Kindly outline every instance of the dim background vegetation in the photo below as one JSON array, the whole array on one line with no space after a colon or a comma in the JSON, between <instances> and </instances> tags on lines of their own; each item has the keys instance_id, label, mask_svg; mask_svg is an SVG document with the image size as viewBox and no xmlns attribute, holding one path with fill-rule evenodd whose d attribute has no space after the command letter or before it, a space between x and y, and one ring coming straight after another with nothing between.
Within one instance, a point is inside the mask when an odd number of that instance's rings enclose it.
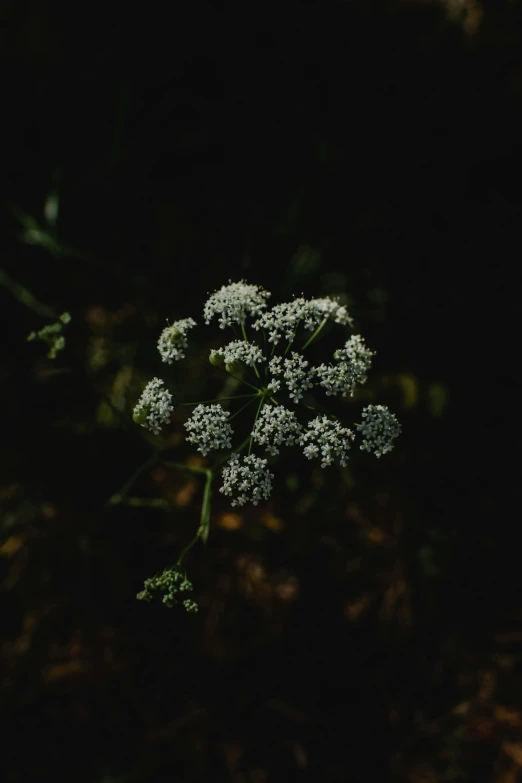
<instances>
[{"instance_id":1,"label":"dim background vegetation","mask_svg":"<svg viewBox=\"0 0 522 783\"><path fill-rule=\"evenodd\" d=\"M4 3L0 14L3 57L2 304L3 325L0 550L2 763L8 783L43 780L107 783L182 781L461 781L513 783L522 779L522 613L517 536L521 518L517 440L519 347L510 348L520 307L522 10L520 2L243 4L223 11L201 1L173 7L172 19L152 5L120 11L108 4L72 4L68 9L29 1ZM163 371L154 343L166 319L199 315L207 292L242 276L271 290L275 301L302 292L309 297L347 292L357 327L378 352L367 388L344 412L350 422L367 399L389 405L404 425L395 453L377 461L362 453L347 470L319 470L290 454L279 464L276 492L266 507L232 510L220 496L214 501L209 546L194 549L187 563L201 609L197 616L134 600L144 578L174 560L197 526L202 487L197 478L158 468L142 473L127 504L105 505L150 453L151 441L125 421L145 382ZM65 309L72 314L64 351L51 362L43 344L24 339ZM194 361L168 375L176 386L195 391L206 369ZM186 458L178 417L168 444ZM16 282L46 306L35 307Z\"/></svg>"}]
</instances>

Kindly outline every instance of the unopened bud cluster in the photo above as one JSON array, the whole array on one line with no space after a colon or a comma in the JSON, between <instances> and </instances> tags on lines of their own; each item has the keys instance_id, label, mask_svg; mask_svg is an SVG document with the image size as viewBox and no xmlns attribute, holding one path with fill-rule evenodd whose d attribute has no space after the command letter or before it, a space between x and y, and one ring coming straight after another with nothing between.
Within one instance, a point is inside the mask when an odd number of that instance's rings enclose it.
<instances>
[{"instance_id":1,"label":"unopened bud cluster","mask_svg":"<svg viewBox=\"0 0 522 783\"><path fill-rule=\"evenodd\" d=\"M188 612L198 612L198 607L194 600L186 596L187 592L192 592L193 588L192 584L181 572L178 567L172 567L166 569L160 574L145 580L143 590L136 595L137 599L149 602L153 599L155 593L162 596L162 603L170 608L179 603L181 603Z\"/></svg>"}]
</instances>

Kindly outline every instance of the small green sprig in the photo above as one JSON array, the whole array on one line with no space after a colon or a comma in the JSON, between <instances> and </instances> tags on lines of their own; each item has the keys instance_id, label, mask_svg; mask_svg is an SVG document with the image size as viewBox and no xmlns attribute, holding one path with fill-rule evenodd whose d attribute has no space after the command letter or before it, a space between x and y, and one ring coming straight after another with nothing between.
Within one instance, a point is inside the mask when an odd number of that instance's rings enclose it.
<instances>
[{"instance_id":1,"label":"small green sprig","mask_svg":"<svg viewBox=\"0 0 522 783\"><path fill-rule=\"evenodd\" d=\"M31 332L27 337L27 341L41 340L49 345L49 349L47 357L51 359L55 359L58 353L65 348L65 338L63 334L64 328L71 320L71 316L68 312L64 312L59 317L57 321L52 324L47 325L38 331Z\"/></svg>"},{"instance_id":2,"label":"small green sprig","mask_svg":"<svg viewBox=\"0 0 522 783\"><path fill-rule=\"evenodd\" d=\"M158 574L145 580L143 590L136 595L137 599L149 602L153 599L155 593L163 594L162 603L169 608L181 603L188 612L198 612L198 606L196 602L190 598L183 598L183 594L193 591L193 586L176 564L174 567L168 567Z\"/></svg>"}]
</instances>

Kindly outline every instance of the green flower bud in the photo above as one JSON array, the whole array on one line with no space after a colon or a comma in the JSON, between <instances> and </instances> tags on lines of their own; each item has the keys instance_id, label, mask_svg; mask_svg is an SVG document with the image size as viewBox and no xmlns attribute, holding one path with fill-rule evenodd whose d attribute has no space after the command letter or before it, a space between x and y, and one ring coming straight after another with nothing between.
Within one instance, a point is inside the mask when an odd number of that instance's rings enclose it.
<instances>
[{"instance_id":1,"label":"green flower bud","mask_svg":"<svg viewBox=\"0 0 522 783\"><path fill-rule=\"evenodd\" d=\"M223 354L217 351L212 350L209 356L209 362L214 366L219 366L223 363L224 359Z\"/></svg>"},{"instance_id":2,"label":"green flower bud","mask_svg":"<svg viewBox=\"0 0 522 783\"><path fill-rule=\"evenodd\" d=\"M143 425L147 422L147 417L149 412L145 407L140 407L134 409L133 416L133 420L136 424Z\"/></svg>"},{"instance_id":3,"label":"green flower bud","mask_svg":"<svg viewBox=\"0 0 522 783\"><path fill-rule=\"evenodd\" d=\"M232 374L241 374L243 369L241 364L240 364L236 362L230 362L232 363L227 363L225 366L226 371Z\"/></svg>"}]
</instances>

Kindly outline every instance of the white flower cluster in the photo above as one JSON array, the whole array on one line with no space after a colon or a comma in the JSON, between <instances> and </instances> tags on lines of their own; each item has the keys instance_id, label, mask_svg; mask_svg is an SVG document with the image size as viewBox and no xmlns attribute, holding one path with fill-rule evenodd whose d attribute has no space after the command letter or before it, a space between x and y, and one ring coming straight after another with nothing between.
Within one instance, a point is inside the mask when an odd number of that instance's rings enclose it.
<instances>
[{"instance_id":1,"label":"white flower cluster","mask_svg":"<svg viewBox=\"0 0 522 783\"><path fill-rule=\"evenodd\" d=\"M188 432L187 441L196 446L203 456L212 450L232 447L231 439L233 435L233 430L228 420L230 413L222 408L219 404L207 406L200 404L193 411L191 416L184 425Z\"/></svg>"},{"instance_id":2,"label":"white flower cluster","mask_svg":"<svg viewBox=\"0 0 522 783\"><path fill-rule=\"evenodd\" d=\"M250 501L256 506L260 500L266 500L271 495L273 475L266 467L267 460L252 455L240 458L238 454L233 454L222 472L223 484L219 491L233 498L231 506L241 506Z\"/></svg>"},{"instance_id":3,"label":"white flower cluster","mask_svg":"<svg viewBox=\"0 0 522 783\"><path fill-rule=\"evenodd\" d=\"M276 305L269 311L263 314L253 325L254 329L268 329L268 341L277 345L283 335L290 341L294 339L299 325L302 323L306 329L312 331L326 318L331 318L337 323L343 325L351 324L352 320L345 307L340 305L337 301L328 297L309 300L300 297L289 302Z\"/></svg>"},{"instance_id":4,"label":"white flower cluster","mask_svg":"<svg viewBox=\"0 0 522 783\"><path fill-rule=\"evenodd\" d=\"M364 384L367 379L367 371L371 365L372 358L374 353L366 347L364 340L360 335L354 335L346 342L345 347L334 352L334 357L339 363L335 365L322 364L313 370L313 374L319 378L319 383L326 391L326 396L339 395L345 396L349 395L354 396L356 384Z\"/></svg>"},{"instance_id":5,"label":"white flower cluster","mask_svg":"<svg viewBox=\"0 0 522 783\"><path fill-rule=\"evenodd\" d=\"M365 373L371 367L372 359L376 352L370 350L365 344L364 338L360 335L352 335L346 343L344 348L336 350L333 357L337 360L344 360L360 366L360 374Z\"/></svg>"},{"instance_id":6,"label":"white flower cluster","mask_svg":"<svg viewBox=\"0 0 522 783\"><path fill-rule=\"evenodd\" d=\"M332 421L326 416L321 416L309 421L307 430L301 437L300 443L304 446L304 455L309 459L321 456L321 468L331 465L336 457L342 467L347 466L348 454L355 436L350 429L342 427L338 421Z\"/></svg>"},{"instance_id":7,"label":"white flower cluster","mask_svg":"<svg viewBox=\"0 0 522 783\"><path fill-rule=\"evenodd\" d=\"M253 366L257 363L262 362L265 360L262 350L254 343L250 343L246 341L233 341L223 348L216 349L212 349L210 355L210 361L214 364L218 363L220 358L227 364L241 363L249 366Z\"/></svg>"},{"instance_id":8,"label":"white flower cluster","mask_svg":"<svg viewBox=\"0 0 522 783\"><path fill-rule=\"evenodd\" d=\"M270 311L265 313L253 324L253 328L257 330L262 328L268 330L268 341L277 345L283 335L290 341L294 339L298 326L303 320L307 310L308 302L302 298L297 298L290 302L275 305Z\"/></svg>"},{"instance_id":9,"label":"white flower cluster","mask_svg":"<svg viewBox=\"0 0 522 783\"><path fill-rule=\"evenodd\" d=\"M266 307L266 301L271 294L259 286L247 284L243 280L223 287L211 295L204 306L205 323L209 324L214 315L218 315L220 328L235 324L244 325L247 316L258 317Z\"/></svg>"},{"instance_id":10,"label":"white flower cluster","mask_svg":"<svg viewBox=\"0 0 522 783\"><path fill-rule=\"evenodd\" d=\"M140 398L133 411L133 417L135 422L157 434L161 431L163 424L168 424L170 420L170 414L173 409L172 400L172 396L166 389L162 388L164 384L163 380L154 377L146 386Z\"/></svg>"},{"instance_id":11,"label":"white flower cluster","mask_svg":"<svg viewBox=\"0 0 522 783\"><path fill-rule=\"evenodd\" d=\"M267 405L263 407L252 432L253 440L261 446L265 447L266 451L272 455L277 455L282 445L293 445L299 443L300 437L303 429L297 420L294 412L281 406L273 406Z\"/></svg>"},{"instance_id":12,"label":"white flower cluster","mask_svg":"<svg viewBox=\"0 0 522 783\"><path fill-rule=\"evenodd\" d=\"M158 341L158 348L163 362L170 364L185 357L185 349L188 347L187 332L197 324L192 318L187 318L176 321L171 325L166 327L162 332Z\"/></svg>"},{"instance_id":13,"label":"white flower cluster","mask_svg":"<svg viewBox=\"0 0 522 783\"><path fill-rule=\"evenodd\" d=\"M392 450L395 440L399 435L402 428L395 415L391 413L386 406L378 405L369 405L362 411L363 423L355 425L364 438L360 448L369 452L373 451L378 458Z\"/></svg>"},{"instance_id":14,"label":"white flower cluster","mask_svg":"<svg viewBox=\"0 0 522 783\"><path fill-rule=\"evenodd\" d=\"M345 306L339 304L336 300L329 297L313 299L308 303L307 314L305 321L306 328L311 330L318 326L320 322L326 318L331 318L336 323L344 326L353 324L353 320L349 315Z\"/></svg>"},{"instance_id":15,"label":"white flower cluster","mask_svg":"<svg viewBox=\"0 0 522 783\"><path fill-rule=\"evenodd\" d=\"M274 375L282 375L290 394L290 398L297 402L302 398L305 391L313 386L310 374L308 370L309 362L304 359L302 355L292 351L290 358L284 359L278 356L274 357L270 360L269 367L270 372Z\"/></svg>"},{"instance_id":16,"label":"white flower cluster","mask_svg":"<svg viewBox=\"0 0 522 783\"><path fill-rule=\"evenodd\" d=\"M319 380L319 385L323 387L326 391L326 396L345 396L349 395L353 396L357 380L354 371L352 364L347 362L340 362L339 364L333 365L323 364L313 369L314 374Z\"/></svg>"}]
</instances>

